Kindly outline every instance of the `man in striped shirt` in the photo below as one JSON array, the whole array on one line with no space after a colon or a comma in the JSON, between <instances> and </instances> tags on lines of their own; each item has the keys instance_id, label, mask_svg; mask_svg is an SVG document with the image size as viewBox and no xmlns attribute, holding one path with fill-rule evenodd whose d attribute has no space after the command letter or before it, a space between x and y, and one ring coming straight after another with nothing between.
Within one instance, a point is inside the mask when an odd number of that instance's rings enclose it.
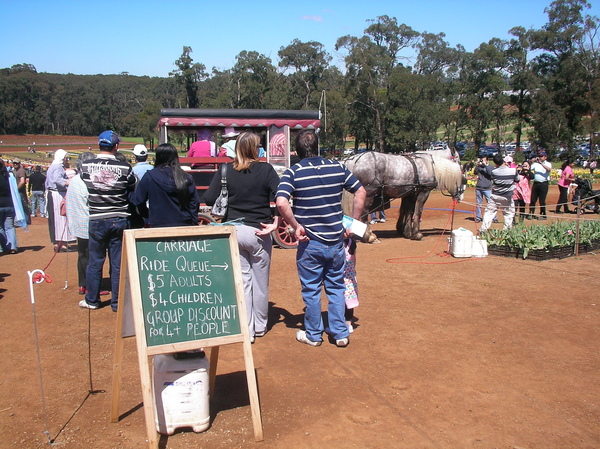
<instances>
[{"instance_id":1,"label":"man in striped shirt","mask_svg":"<svg viewBox=\"0 0 600 449\"><path fill-rule=\"evenodd\" d=\"M296 138L296 151L302 160L285 171L281 179L276 197L276 203L280 214L294 230L298 240L297 267L302 289L302 296L306 307L304 324L306 330L299 330L296 335L297 341L313 346L320 346L322 342L322 332L327 332L336 342L336 346L343 347L348 345L349 330L344 317L345 304L344 295L345 286L343 276L345 261L345 251L343 245L343 239L346 233L342 225L343 214L341 204L343 189L354 194L352 218L359 219L363 213L366 194L365 189L346 167L338 162L324 159L318 156L318 138L315 132L310 130L302 130ZM324 329L321 313L321 291L323 285L328 299L328 329ZM293 209L290 202L293 198Z\"/></svg>"},{"instance_id":2,"label":"man in striped shirt","mask_svg":"<svg viewBox=\"0 0 600 449\"><path fill-rule=\"evenodd\" d=\"M516 168L507 167L502 155L499 153L494 156L493 161L496 166L491 173L492 184L491 195L485 211L482 225L480 229L480 233L486 231L491 225L494 218L497 214L498 209L503 210L504 224L504 229L508 229L512 227L515 211L514 203L512 197L515 183L519 181L520 177Z\"/></svg>"},{"instance_id":3,"label":"man in striped shirt","mask_svg":"<svg viewBox=\"0 0 600 449\"><path fill-rule=\"evenodd\" d=\"M90 217L89 228L89 262L86 273L87 291L85 299L80 301L79 307L97 310L100 306L99 294L102 278L102 269L108 251L110 266L111 290L112 290L111 307L113 311L117 312L121 255L123 232L127 226L129 214L129 195L135 185L136 179L129 164L125 162L118 161L115 156L117 152L120 139L117 134L110 130L99 134L99 153L97 157L83 162L81 177L87 188L89 195L88 200Z\"/></svg>"}]
</instances>

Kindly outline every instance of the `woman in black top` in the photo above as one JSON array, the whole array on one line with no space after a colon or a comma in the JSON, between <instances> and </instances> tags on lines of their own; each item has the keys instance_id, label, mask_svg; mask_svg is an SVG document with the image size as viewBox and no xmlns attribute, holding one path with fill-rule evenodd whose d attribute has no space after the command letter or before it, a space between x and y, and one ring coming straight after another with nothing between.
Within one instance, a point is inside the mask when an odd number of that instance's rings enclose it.
<instances>
[{"instance_id":1,"label":"woman in black top","mask_svg":"<svg viewBox=\"0 0 600 449\"><path fill-rule=\"evenodd\" d=\"M240 220L236 227L244 286L250 336L253 343L255 337L262 337L267 332L269 274L272 245L271 234L279 225L279 216L273 216L271 209L279 183L279 178L273 167L267 163L259 161L259 147L260 139L257 134L247 132L242 134L237 138L235 160L227 164L226 175L228 194L228 208L223 221ZM204 197L206 205L213 205L221 190L221 175L219 170L215 175Z\"/></svg>"}]
</instances>

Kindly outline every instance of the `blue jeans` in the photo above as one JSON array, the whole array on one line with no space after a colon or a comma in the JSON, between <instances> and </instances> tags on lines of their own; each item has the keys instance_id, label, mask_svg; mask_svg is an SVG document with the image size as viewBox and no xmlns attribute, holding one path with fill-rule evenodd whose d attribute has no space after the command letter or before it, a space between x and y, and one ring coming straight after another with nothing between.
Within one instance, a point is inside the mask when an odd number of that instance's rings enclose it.
<instances>
[{"instance_id":1,"label":"blue jeans","mask_svg":"<svg viewBox=\"0 0 600 449\"><path fill-rule=\"evenodd\" d=\"M306 242L299 242L296 259L297 267L301 285L302 295L306 308L304 321L307 338L312 341L321 341L324 329L321 312L321 290L324 286L328 302L328 327L327 332L336 340L348 337L349 333L344 316L345 309L344 284L345 251L341 242L332 245L328 245L312 240Z\"/></svg>"},{"instance_id":2,"label":"blue jeans","mask_svg":"<svg viewBox=\"0 0 600 449\"><path fill-rule=\"evenodd\" d=\"M118 303L118 298L121 256L123 233L127 226L127 218L122 217L90 220L89 229L89 261L86 274L86 287L88 291L85 298L86 302L91 305L100 306L100 292L102 277L103 266L108 252L110 267L110 275L112 296L111 301L111 308L116 311Z\"/></svg>"},{"instance_id":3,"label":"blue jeans","mask_svg":"<svg viewBox=\"0 0 600 449\"><path fill-rule=\"evenodd\" d=\"M489 203L491 195L491 189L488 190L476 189L475 194L476 192L476 219L481 219L481 206L483 202L483 197L487 198L486 199L486 203Z\"/></svg>"},{"instance_id":4,"label":"blue jeans","mask_svg":"<svg viewBox=\"0 0 600 449\"><path fill-rule=\"evenodd\" d=\"M46 214L46 208L45 195L44 191L39 191L33 190L31 196L31 214L36 216L36 211L39 210L40 216L44 217Z\"/></svg>"},{"instance_id":5,"label":"blue jeans","mask_svg":"<svg viewBox=\"0 0 600 449\"><path fill-rule=\"evenodd\" d=\"M379 212L379 218L380 220L383 219L385 220L386 218L385 212L382 210L380 211ZM372 212L370 215L370 221L375 221L376 219L376 212Z\"/></svg>"},{"instance_id":6,"label":"blue jeans","mask_svg":"<svg viewBox=\"0 0 600 449\"><path fill-rule=\"evenodd\" d=\"M17 250L17 243L16 232L14 226L14 221L15 211L13 207L0 207L0 248L4 251Z\"/></svg>"}]
</instances>

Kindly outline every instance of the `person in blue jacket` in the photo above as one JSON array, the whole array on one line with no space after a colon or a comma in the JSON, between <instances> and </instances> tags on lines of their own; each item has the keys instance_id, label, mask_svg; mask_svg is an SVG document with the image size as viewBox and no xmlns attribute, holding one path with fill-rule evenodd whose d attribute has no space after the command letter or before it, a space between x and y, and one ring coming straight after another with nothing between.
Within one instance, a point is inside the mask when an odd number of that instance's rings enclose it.
<instances>
[{"instance_id":1,"label":"person in blue jacket","mask_svg":"<svg viewBox=\"0 0 600 449\"><path fill-rule=\"evenodd\" d=\"M153 170L148 170L138 184L130 199L131 203L136 206L143 216L148 216L151 227L165 227L198 225L198 212L199 202L193 178L181 168L176 148L172 144L166 143L156 147L155 164Z\"/></svg>"}]
</instances>

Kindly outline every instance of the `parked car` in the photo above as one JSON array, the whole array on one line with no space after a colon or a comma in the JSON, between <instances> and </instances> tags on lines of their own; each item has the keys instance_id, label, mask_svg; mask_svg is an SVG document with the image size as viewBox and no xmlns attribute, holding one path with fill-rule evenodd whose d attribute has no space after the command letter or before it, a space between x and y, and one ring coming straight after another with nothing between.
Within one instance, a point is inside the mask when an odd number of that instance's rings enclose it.
<instances>
[{"instance_id":1,"label":"parked car","mask_svg":"<svg viewBox=\"0 0 600 449\"><path fill-rule=\"evenodd\" d=\"M479 152L478 157L487 157L489 158L494 156L498 153L499 149L497 147L493 146L486 146L482 148L480 148Z\"/></svg>"},{"instance_id":2,"label":"parked car","mask_svg":"<svg viewBox=\"0 0 600 449\"><path fill-rule=\"evenodd\" d=\"M511 155L511 156L515 154L517 146L516 147L516 143L507 143L509 144L505 144L503 150L505 155Z\"/></svg>"}]
</instances>

